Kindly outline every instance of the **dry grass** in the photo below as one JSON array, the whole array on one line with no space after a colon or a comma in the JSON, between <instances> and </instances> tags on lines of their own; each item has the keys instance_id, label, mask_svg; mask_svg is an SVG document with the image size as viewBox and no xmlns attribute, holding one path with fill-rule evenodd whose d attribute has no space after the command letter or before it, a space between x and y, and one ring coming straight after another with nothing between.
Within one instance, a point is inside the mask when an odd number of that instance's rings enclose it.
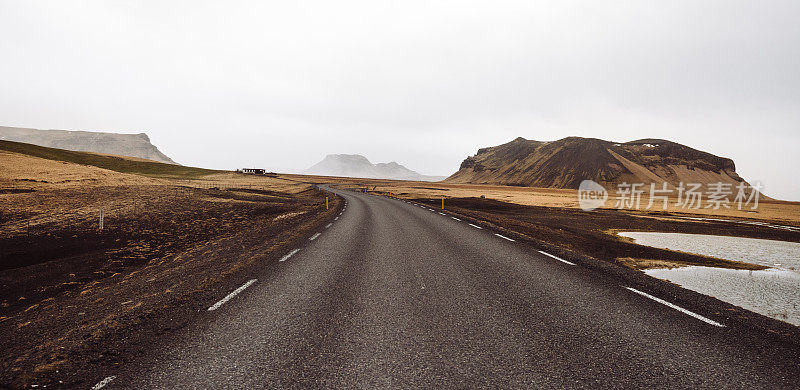
<instances>
[{"instance_id":1,"label":"dry grass","mask_svg":"<svg viewBox=\"0 0 800 390\"><path fill-rule=\"evenodd\" d=\"M179 184L193 187L217 187L221 189L234 188L254 189L296 194L311 188L310 184L288 178L283 175L276 177L243 174L231 172L227 172L208 175L194 180L182 180L178 181Z\"/></svg>"},{"instance_id":2,"label":"dry grass","mask_svg":"<svg viewBox=\"0 0 800 390\"><path fill-rule=\"evenodd\" d=\"M702 265L696 263L668 260L625 257L615 258L615 263L634 269L640 270L653 269L670 269L691 266ZM701 256L720 262L725 262L725 266L715 265L721 268L747 270L760 270L764 267L754 264L730 260L719 259L706 256Z\"/></svg>"},{"instance_id":3,"label":"dry grass","mask_svg":"<svg viewBox=\"0 0 800 390\"><path fill-rule=\"evenodd\" d=\"M0 151L0 188L31 189L60 188L93 185L148 185L160 183L158 179L149 178L137 175L117 172L97 167L52 160L3 151Z\"/></svg>"},{"instance_id":4,"label":"dry grass","mask_svg":"<svg viewBox=\"0 0 800 390\"><path fill-rule=\"evenodd\" d=\"M629 268L641 270L648 269L666 268L669 269L695 265L682 262L664 260L646 259L626 257L624 258L619 258L615 259L615 263L625 266Z\"/></svg>"},{"instance_id":5,"label":"dry grass","mask_svg":"<svg viewBox=\"0 0 800 390\"><path fill-rule=\"evenodd\" d=\"M190 179L153 178L136 174L118 172L94 166L77 164L24 155L0 150L0 190L42 190L80 187L134 185L174 185L201 188L211 188L216 187L222 189L237 188L256 189L295 194L310 189L310 184L286 178L239 174L232 172L215 173Z\"/></svg>"},{"instance_id":6,"label":"dry grass","mask_svg":"<svg viewBox=\"0 0 800 390\"><path fill-rule=\"evenodd\" d=\"M72 151L61 149L44 147L30 144L0 140L0 150L43 159L72 163L78 165L93 166L118 172L136 174L150 177L167 178L195 178L221 171L163 163L144 159L86 152Z\"/></svg>"}]
</instances>

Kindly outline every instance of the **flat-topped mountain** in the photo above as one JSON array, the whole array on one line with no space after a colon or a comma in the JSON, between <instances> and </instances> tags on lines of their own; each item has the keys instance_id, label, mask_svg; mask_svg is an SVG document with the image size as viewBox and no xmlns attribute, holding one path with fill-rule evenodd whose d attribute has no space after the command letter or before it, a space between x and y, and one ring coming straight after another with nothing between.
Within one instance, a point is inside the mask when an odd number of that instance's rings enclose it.
<instances>
[{"instance_id":1,"label":"flat-topped mountain","mask_svg":"<svg viewBox=\"0 0 800 390\"><path fill-rule=\"evenodd\" d=\"M705 184L718 182L736 184L744 180L735 173L735 165L731 159L717 156L666 140L648 139L619 143L592 138L570 137L550 142L528 140L521 137L505 144L479 149L476 155L468 157L463 161L458 171L444 181L454 183L477 183L577 189L583 179L593 180L605 186L614 186L620 183L668 183L668 187L676 187L680 182Z\"/></svg>"},{"instance_id":2,"label":"flat-topped mountain","mask_svg":"<svg viewBox=\"0 0 800 390\"><path fill-rule=\"evenodd\" d=\"M133 134L123 134L100 132L56 130L43 130L27 128L5 127L0 126L0 140L19 142L41 146L68 150L135 157L172 164L176 164L174 161L160 151L151 143L149 138L145 133Z\"/></svg>"},{"instance_id":3,"label":"flat-topped mountain","mask_svg":"<svg viewBox=\"0 0 800 390\"><path fill-rule=\"evenodd\" d=\"M424 181L437 181L445 178L441 176L433 176L423 175L407 168L395 162L373 164L366 157L355 154L351 155L345 154L331 154L326 156L323 160L304 171L303 174L333 176L386 179Z\"/></svg>"}]
</instances>

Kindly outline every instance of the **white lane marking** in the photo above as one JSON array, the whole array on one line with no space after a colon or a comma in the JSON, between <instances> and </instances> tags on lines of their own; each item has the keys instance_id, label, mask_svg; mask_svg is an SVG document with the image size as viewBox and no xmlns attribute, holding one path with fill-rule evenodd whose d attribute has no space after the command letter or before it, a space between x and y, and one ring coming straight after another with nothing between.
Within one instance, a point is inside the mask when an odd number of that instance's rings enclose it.
<instances>
[{"instance_id":1,"label":"white lane marking","mask_svg":"<svg viewBox=\"0 0 800 390\"><path fill-rule=\"evenodd\" d=\"M338 220L340 218L338 216L334 218L334 220Z\"/></svg>"},{"instance_id":2,"label":"white lane marking","mask_svg":"<svg viewBox=\"0 0 800 390\"><path fill-rule=\"evenodd\" d=\"M116 376L110 376L105 378L96 384L90 389L93 390L98 390L104 387L110 383L115 379L116 379Z\"/></svg>"},{"instance_id":3,"label":"white lane marking","mask_svg":"<svg viewBox=\"0 0 800 390\"><path fill-rule=\"evenodd\" d=\"M576 264L566 260L560 258L553 255L540 250L541 251L537 251L542 254L550 257L557 260L567 264L575 266Z\"/></svg>"},{"instance_id":4,"label":"white lane marking","mask_svg":"<svg viewBox=\"0 0 800 390\"><path fill-rule=\"evenodd\" d=\"M458 218L454 217L451 216L452 219L459 221L462 221Z\"/></svg>"},{"instance_id":5,"label":"white lane marking","mask_svg":"<svg viewBox=\"0 0 800 390\"><path fill-rule=\"evenodd\" d=\"M322 233L317 233L315 234L308 239L310 240L314 240L320 236L321 234Z\"/></svg>"},{"instance_id":6,"label":"white lane marking","mask_svg":"<svg viewBox=\"0 0 800 390\"><path fill-rule=\"evenodd\" d=\"M284 256L278 261L280 262L284 262L299 251L299 249L295 249L293 250Z\"/></svg>"},{"instance_id":7,"label":"white lane marking","mask_svg":"<svg viewBox=\"0 0 800 390\"><path fill-rule=\"evenodd\" d=\"M326 229L330 227L332 224L333 223L330 223L325 226Z\"/></svg>"},{"instance_id":8,"label":"white lane marking","mask_svg":"<svg viewBox=\"0 0 800 390\"><path fill-rule=\"evenodd\" d=\"M209 311L214 311L247 288L248 287L257 281L257 279L251 279L243 285L238 288L216 303L207 309Z\"/></svg>"},{"instance_id":9,"label":"white lane marking","mask_svg":"<svg viewBox=\"0 0 800 390\"><path fill-rule=\"evenodd\" d=\"M473 227L478 229L482 229L482 227L475 225L471 223L468 224Z\"/></svg>"},{"instance_id":10,"label":"white lane marking","mask_svg":"<svg viewBox=\"0 0 800 390\"><path fill-rule=\"evenodd\" d=\"M515 240L504 236L500 234L496 233L495 234L495 235L504 239L514 242Z\"/></svg>"},{"instance_id":11,"label":"white lane marking","mask_svg":"<svg viewBox=\"0 0 800 390\"><path fill-rule=\"evenodd\" d=\"M629 287L624 287L631 291L655 301L662 304L695 318L712 325L719 327L725 327L725 325L712 320L693 312L685 309L666 301L643 292L633 288Z\"/></svg>"},{"instance_id":12,"label":"white lane marking","mask_svg":"<svg viewBox=\"0 0 800 390\"><path fill-rule=\"evenodd\" d=\"M447 215L445 213L439 212L437 212L441 215Z\"/></svg>"}]
</instances>

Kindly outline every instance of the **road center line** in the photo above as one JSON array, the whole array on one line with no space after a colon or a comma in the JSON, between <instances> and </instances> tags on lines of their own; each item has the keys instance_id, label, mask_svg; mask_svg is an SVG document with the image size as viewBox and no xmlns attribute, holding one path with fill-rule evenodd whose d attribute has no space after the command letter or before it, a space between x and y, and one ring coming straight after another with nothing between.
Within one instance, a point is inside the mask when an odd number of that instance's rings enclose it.
<instances>
[{"instance_id":1,"label":"road center line","mask_svg":"<svg viewBox=\"0 0 800 390\"><path fill-rule=\"evenodd\" d=\"M116 379L116 376L108 376L96 384L90 389L93 390L98 390L104 387L110 383L115 379Z\"/></svg>"},{"instance_id":2,"label":"road center line","mask_svg":"<svg viewBox=\"0 0 800 390\"><path fill-rule=\"evenodd\" d=\"M209 311L214 311L234 297L243 291L248 287L257 281L257 279L251 279L243 285L238 288L216 303L207 309Z\"/></svg>"},{"instance_id":3,"label":"road center line","mask_svg":"<svg viewBox=\"0 0 800 390\"><path fill-rule=\"evenodd\" d=\"M495 235L504 239L514 242L515 240L502 235L497 233L495 233Z\"/></svg>"},{"instance_id":4,"label":"road center line","mask_svg":"<svg viewBox=\"0 0 800 390\"><path fill-rule=\"evenodd\" d=\"M310 240L314 240L320 236L322 234L320 233L319 232L315 234L308 239Z\"/></svg>"},{"instance_id":5,"label":"road center line","mask_svg":"<svg viewBox=\"0 0 800 390\"><path fill-rule=\"evenodd\" d=\"M630 287L624 287L627 289L638 294L674 309L695 318L712 325L719 327L725 327L725 325L712 320L693 312L685 309L666 301Z\"/></svg>"},{"instance_id":6,"label":"road center line","mask_svg":"<svg viewBox=\"0 0 800 390\"><path fill-rule=\"evenodd\" d=\"M537 251L540 253L567 264L575 266L576 264L565 260L543 251Z\"/></svg>"},{"instance_id":7,"label":"road center line","mask_svg":"<svg viewBox=\"0 0 800 390\"><path fill-rule=\"evenodd\" d=\"M326 229L330 227L332 224L333 223L330 223L325 226Z\"/></svg>"},{"instance_id":8,"label":"road center line","mask_svg":"<svg viewBox=\"0 0 800 390\"><path fill-rule=\"evenodd\" d=\"M282 257L279 261L280 262L284 262L299 251L299 249L294 249L286 255Z\"/></svg>"},{"instance_id":9,"label":"road center line","mask_svg":"<svg viewBox=\"0 0 800 390\"><path fill-rule=\"evenodd\" d=\"M478 229L482 229L482 227L475 225L471 223L468 224L473 227Z\"/></svg>"}]
</instances>

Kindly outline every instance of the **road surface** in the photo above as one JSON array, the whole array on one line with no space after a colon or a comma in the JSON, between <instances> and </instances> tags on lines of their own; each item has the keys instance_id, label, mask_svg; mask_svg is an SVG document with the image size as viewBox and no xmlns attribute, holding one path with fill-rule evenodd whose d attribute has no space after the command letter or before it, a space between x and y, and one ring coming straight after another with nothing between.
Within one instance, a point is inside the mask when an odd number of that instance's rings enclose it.
<instances>
[{"instance_id":1,"label":"road surface","mask_svg":"<svg viewBox=\"0 0 800 390\"><path fill-rule=\"evenodd\" d=\"M712 313L686 312L608 276L543 254L527 244L514 241L441 212L389 198L340 190L347 202L342 214L327 227L240 288L223 297L198 320L178 332L130 367L121 367L119 372L99 373L103 388L416 388L511 387L515 388L698 387L764 388L800 386L799 352L775 339L716 321Z\"/></svg>"}]
</instances>

